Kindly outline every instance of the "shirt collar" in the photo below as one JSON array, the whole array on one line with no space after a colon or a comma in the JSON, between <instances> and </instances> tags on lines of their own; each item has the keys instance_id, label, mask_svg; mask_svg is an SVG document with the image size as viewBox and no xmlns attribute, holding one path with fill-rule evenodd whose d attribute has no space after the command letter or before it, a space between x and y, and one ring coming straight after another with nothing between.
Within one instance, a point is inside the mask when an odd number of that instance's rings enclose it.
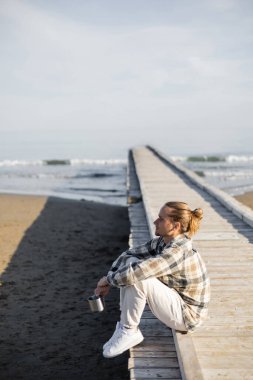
<instances>
[{"instance_id":1,"label":"shirt collar","mask_svg":"<svg viewBox=\"0 0 253 380\"><path fill-rule=\"evenodd\" d=\"M184 234L180 234L178 235L169 242L166 244L164 243L166 247L169 247L173 245L174 244L182 243L184 240L185 242L191 240L187 235Z\"/></svg>"}]
</instances>

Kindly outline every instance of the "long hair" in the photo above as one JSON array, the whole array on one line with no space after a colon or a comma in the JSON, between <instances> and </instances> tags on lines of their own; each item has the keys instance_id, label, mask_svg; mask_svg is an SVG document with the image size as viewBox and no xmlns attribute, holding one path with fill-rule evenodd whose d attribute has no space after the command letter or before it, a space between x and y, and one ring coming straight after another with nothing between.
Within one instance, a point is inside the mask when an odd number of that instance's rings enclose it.
<instances>
[{"instance_id":1,"label":"long hair","mask_svg":"<svg viewBox=\"0 0 253 380\"><path fill-rule=\"evenodd\" d=\"M197 208L193 210L191 210L187 203L175 201L171 202L168 202L164 205L166 206L172 209L172 210L169 215L175 223L176 222L180 222L181 226L181 231L186 234L190 237L195 234L198 230L200 226L200 223L203 217L203 211L201 208Z\"/></svg>"}]
</instances>

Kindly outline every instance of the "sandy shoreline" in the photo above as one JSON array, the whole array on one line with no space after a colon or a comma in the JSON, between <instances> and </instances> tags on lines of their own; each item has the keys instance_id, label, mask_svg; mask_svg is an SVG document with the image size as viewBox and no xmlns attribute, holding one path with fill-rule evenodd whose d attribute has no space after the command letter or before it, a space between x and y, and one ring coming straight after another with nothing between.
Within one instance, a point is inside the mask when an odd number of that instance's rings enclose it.
<instances>
[{"instance_id":1,"label":"sandy shoreline","mask_svg":"<svg viewBox=\"0 0 253 380\"><path fill-rule=\"evenodd\" d=\"M235 196L235 200L236 199L245 205L249 207L253 210L253 191L249 192L247 192L241 195Z\"/></svg>"},{"instance_id":2,"label":"sandy shoreline","mask_svg":"<svg viewBox=\"0 0 253 380\"><path fill-rule=\"evenodd\" d=\"M0 270L0 345L1 349L0 360L0 378L6 380L29 379L64 379L68 380L91 379L129 379L126 354L110 360L103 358L101 349L103 344L111 335L119 315L118 306L118 291L113 289L106 301L107 307L106 311L100 314L93 314L89 311L86 299L92 293L97 281L107 270L112 261L128 246L129 223L126 207L113 206L84 201L77 201L33 196L7 195L1 194L0 199L0 241L1 247Z\"/></svg>"}]
</instances>

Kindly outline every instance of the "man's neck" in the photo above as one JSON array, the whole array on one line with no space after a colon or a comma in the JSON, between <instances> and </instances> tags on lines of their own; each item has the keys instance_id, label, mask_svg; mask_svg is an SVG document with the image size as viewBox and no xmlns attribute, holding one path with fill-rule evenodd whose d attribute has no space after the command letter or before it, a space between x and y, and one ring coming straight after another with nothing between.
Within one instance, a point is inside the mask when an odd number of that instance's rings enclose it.
<instances>
[{"instance_id":1,"label":"man's neck","mask_svg":"<svg viewBox=\"0 0 253 380\"><path fill-rule=\"evenodd\" d=\"M166 245L171 242L171 241L175 239L182 234L177 234L173 236L165 236L164 235L163 240Z\"/></svg>"}]
</instances>

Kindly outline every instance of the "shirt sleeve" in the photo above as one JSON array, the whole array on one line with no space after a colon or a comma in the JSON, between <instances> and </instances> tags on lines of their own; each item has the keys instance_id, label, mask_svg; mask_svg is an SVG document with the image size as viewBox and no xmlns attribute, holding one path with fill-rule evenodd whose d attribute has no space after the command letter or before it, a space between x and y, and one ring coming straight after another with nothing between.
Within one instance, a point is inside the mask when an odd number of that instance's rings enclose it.
<instances>
[{"instance_id":1,"label":"shirt sleeve","mask_svg":"<svg viewBox=\"0 0 253 380\"><path fill-rule=\"evenodd\" d=\"M129 249L125 251L113 262L109 272L115 272L120 268L125 266L128 261L129 263L129 259L135 259L134 261L140 260L151 256L155 254L155 250L157 243L158 239L152 239L146 243L136 247Z\"/></svg>"},{"instance_id":2,"label":"shirt sleeve","mask_svg":"<svg viewBox=\"0 0 253 380\"><path fill-rule=\"evenodd\" d=\"M162 253L154 257L151 257L137 261L133 262L129 262L123 265L114 271L109 271L107 277L108 282L113 286L120 287L132 285L137 282L146 279L150 277L160 277L178 272L181 268L183 264L184 258L184 251L181 247L175 246L173 247L165 248Z\"/></svg>"}]
</instances>

